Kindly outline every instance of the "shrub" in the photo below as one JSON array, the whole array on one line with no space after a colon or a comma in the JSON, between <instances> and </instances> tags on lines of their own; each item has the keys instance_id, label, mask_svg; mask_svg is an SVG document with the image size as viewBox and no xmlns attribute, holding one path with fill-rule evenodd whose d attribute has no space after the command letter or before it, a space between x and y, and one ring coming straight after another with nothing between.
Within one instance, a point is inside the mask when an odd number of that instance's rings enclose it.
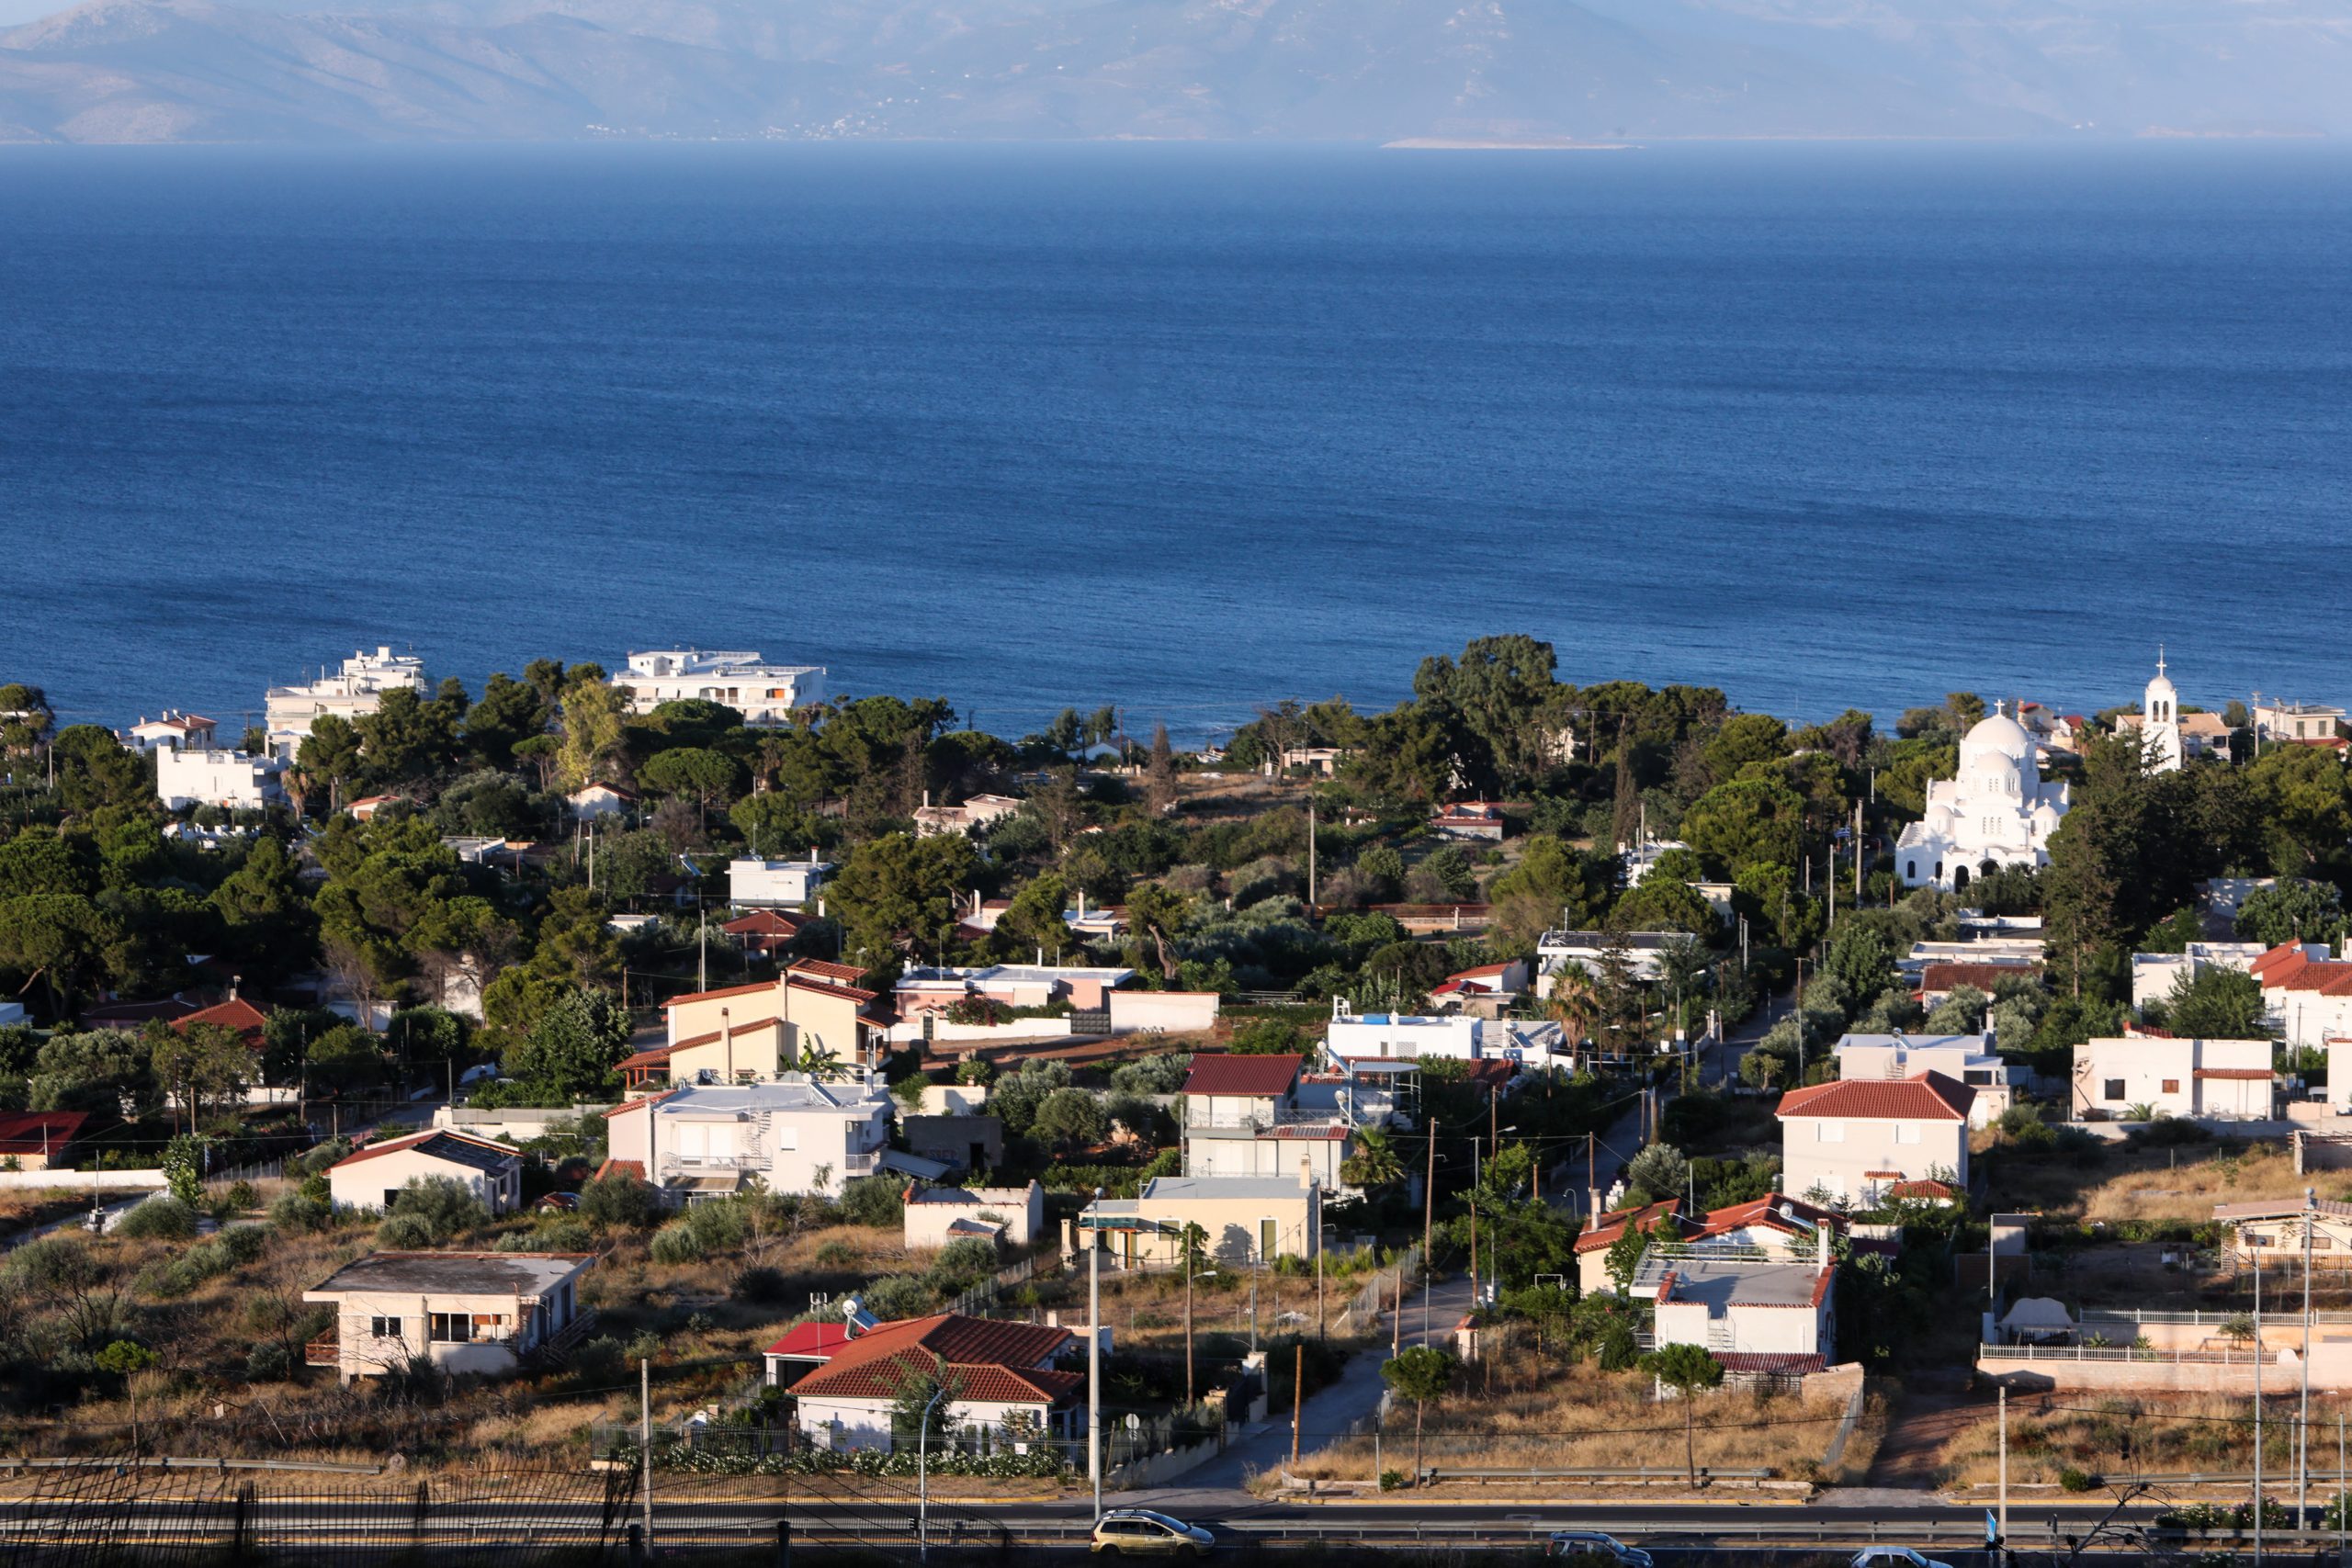
<instances>
[{"instance_id":1,"label":"shrub","mask_svg":"<svg viewBox=\"0 0 2352 1568\"><path fill-rule=\"evenodd\" d=\"M379 1228L379 1244L386 1248L407 1249L442 1246L461 1234L488 1224L491 1217L481 1201L460 1181L447 1177L412 1178L395 1198L387 1219Z\"/></svg>"},{"instance_id":2,"label":"shrub","mask_svg":"<svg viewBox=\"0 0 2352 1568\"><path fill-rule=\"evenodd\" d=\"M594 1234L577 1218L568 1217L542 1224L532 1230L501 1236L494 1249L504 1252L557 1253L586 1252L594 1249Z\"/></svg>"},{"instance_id":3,"label":"shrub","mask_svg":"<svg viewBox=\"0 0 2352 1568\"><path fill-rule=\"evenodd\" d=\"M858 1293L866 1311L877 1319L888 1321L919 1316L930 1310L933 1303L933 1293L920 1277L910 1275L888 1275L870 1281Z\"/></svg>"},{"instance_id":4,"label":"shrub","mask_svg":"<svg viewBox=\"0 0 2352 1568\"><path fill-rule=\"evenodd\" d=\"M650 1184L624 1170L589 1181L582 1187L577 1213L581 1219L599 1229L627 1228L644 1229L657 1223L662 1212L660 1195Z\"/></svg>"},{"instance_id":5,"label":"shrub","mask_svg":"<svg viewBox=\"0 0 2352 1568\"><path fill-rule=\"evenodd\" d=\"M1611 1325L1601 1339L1598 1359L1600 1370L1606 1371L1619 1371L1630 1370L1638 1363L1639 1350L1631 1328L1623 1323Z\"/></svg>"},{"instance_id":6,"label":"shrub","mask_svg":"<svg viewBox=\"0 0 2352 1568\"><path fill-rule=\"evenodd\" d=\"M731 1283L731 1293L738 1299L757 1305L777 1305L788 1295L788 1283L781 1271L772 1267L755 1266L741 1269Z\"/></svg>"},{"instance_id":7,"label":"shrub","mask_svg":"<svg viewBox=\"0 0 2352 1568\"><path fill-rule=\"evenodd\" d=\"M992 1275L1000 1263L994 1243L979 1237L967 1237L950 1242L938 1251L925 1274L925 1283L944 1299L957 1295Z\"/></svg>"},{"instance_id":8,"label":"shrub","mask_svg":"<svg viewBox=\"0 0 2352 1568\"><path fill-rule=\"evenodd\" d=\"M749 1231L749 1210L740 1201L694 1203L687 1207L683 1217L684 1223L692 1232L704 1256L727 1250L741 1245Z\"/></svg>"},{"instance_id":9,"label":"shrub","mask_svg":"<svg viewBox=\"0 0 2352 1568\"><path fill-rule=\"evenodd\" d=\"M217 1233L210 1245L225 1254L233 1266L243 1266L255 1261L268 1247L268 1232L265 1226L254 1224L229 1225Z\"/></svg>"},{"instance_id":10,"label":"shrub","mask_svg":"<svg viewBox=\"0 0 2352 1568\"><path fill-rule=\"evenodd\" d=\"M636 1335L625 1348L626 1359L630 1361L648 1361L659 1358L664 1347L662 1337L650 1329Z\"/></svg>"},{"instance_id":11,"label":"shrub","mask_svg":"<svg viewBox=\"0 0 2352 1568\"><path fill-rule=\"evenodd\" d=\"M682 1220L666 1225L654 1234L649 1247L649 1254L654 1262L669 1266L681 1266L700 1261L706 1257L705 1247L691 1226Z\"/></svg>"},{"instance_id":12,"label":"shrub","mask_svg":"<svg viewBox=\"0 0 2352 1568\"><path fill-rule=\"evenodd\" d=\"M292 1359L285 1346L273 1342L264 1342L254 1347L245 1359L245 1375L250 1382L282 1381L291 1375Z\"/></svg>"},{"instance_id":13,"label":"shrub","mask_svg":"<svg viewBox=\"0 0 2352 1568\"><path fill-rule=\"evenodd\" d=\"M833 1239L821 1244L816 1250L813 1259L820 1267L829 1269L854 1269L859 1262L862 1255L857 1248L844 1240Z\"/></svg>"},{"instance_id":14,"label":"shrub","mask_svg":"<svg viewBox=\"0 0 2352 1568\"><path fill-rule=\"evenodd\" d=\"M158 1196L138 1203L113 1223L110 1234L126 1240L188 1240L198 1234L198 1214L193 1207L175 1196Z\"/></svg>"},{"instance_id":15,"label":"shrub","mask_svg":"<svg viewBox=\"0 0 2352 1568\"><path fill-rule=\"evenodd\" d=\"M300 1190L290 1190L281 1194L269 1208L269 1221L275 1227L290 1232L316 1232L330 1228L334 1222L333 1211L329 1204Z\"/></svg>"},{"instance_id":16,"label":"shrub","mask_svg":"<svg viewBox=\"0 0 2352 1568\"><path fill-rule=\"evenodd\" d=\"M2096 1489L2100 1483L2099 1477L2072 1467L2062 1468L2059 1476L2059 1483L2063 1491L2072 1494L2086 1493Z\"/></svg>"},{"instance_id":17,"label":"shrub","mask_svg":"<svg viewBox=\"0 0 2352 1568\"><path fill-rule=\"evenodd\" d=\"M571 1364L573 1372L592 1382L607 1380L618 1372L623 1358L623 1348L618 1340L609 1336L600 1336L583 1342L572 1352Z\"/></svg>"},{"instance_id":18,"label":"shrub","mask_svg":"<svg viewBox=\"0 0 2352 1568\"><path fill-rule=\"evenodd\" d=\"M843 1185L840 1200L842 1217L848 1223L877 1229L900 1227L903 1223L903 1189L896 1178L879 1176L854 1179Z\"/></svg>"},{"instance_id":19,"label":"shrub","mask_svg":"<svg viewBox=\"0 0 2352 1568\"><path fill-rule=\"evenodd\" d=\"M232 1212L247 1213L260 1206L259 1190L250 1181L241 1179L229 1187L223 1196L224 1202Z\"/></svg>"},{"instance_id":20,"label":"shrub","mask_svg":"<svg viewBox=\"0 0 2352 1568\"><path fill-rule=\"evenodd\" d=\"M1382 1472L1379 1478L1379 1488L1384 1492L1401 1490L1406 1485L1406 1478L1402 1472L1393 1469L1388 1469Z\"/></svg>"}]
</instances>

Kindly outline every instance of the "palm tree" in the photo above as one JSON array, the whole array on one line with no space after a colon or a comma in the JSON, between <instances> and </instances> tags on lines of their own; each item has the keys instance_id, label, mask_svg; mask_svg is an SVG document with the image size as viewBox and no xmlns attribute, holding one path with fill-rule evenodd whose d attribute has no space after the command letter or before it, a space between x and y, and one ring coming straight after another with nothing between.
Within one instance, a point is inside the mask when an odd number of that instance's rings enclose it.
<instances>
[{"instance_id":1,"label":"palm tree","mask_svg":"<svg viewBox=\"0 0 2352 1568\"><path fill-rule=\"evenodd\" d=\"M280 774L280 783L286 793L294 817L298 823L303 818L305 799L315 782L308 773L299 768L288 768Z\"/></svg>"},{"instance_id":2,"label":"palm tree","mask_svg":"<svg viewBox=\"0 0 2352 1568\"><path fill-rule=\"evenodd\" d=\"M1403 1179L1404 1168L1391 1134L1385 1128L1363 1127L1355 1132L1353 1150L1341 1161L1340 1178L1353 1187L1368 1190L1388 1187Z\"/></svg>"},{"instance_id":3,"label":"palm tree","mask_svg":"<svg viewBox=\"0 0 2352 1568\"><path fill-rule=\"evenodd\" d=\"M826 1045L820 1037L811 1034L800 1050L796 1065L798 1071L816 1080L831 1080L846 1077L846 1070L838 1055Z\"/></svg>"},{"instance_id":4,"label":"palm tree","mask_svg":"<svg viewBox=\"0 0 2352 1568\"><path fill-rule=\"evenodd\" d=\"M1578 964L1566 964L1554 978L1545 1009L1551 1017L1561 1024L1566 1043L1572 1045L1590 1038L1601 1014L1600 999L1589 973Z\"/></svg>"}]
</instances>

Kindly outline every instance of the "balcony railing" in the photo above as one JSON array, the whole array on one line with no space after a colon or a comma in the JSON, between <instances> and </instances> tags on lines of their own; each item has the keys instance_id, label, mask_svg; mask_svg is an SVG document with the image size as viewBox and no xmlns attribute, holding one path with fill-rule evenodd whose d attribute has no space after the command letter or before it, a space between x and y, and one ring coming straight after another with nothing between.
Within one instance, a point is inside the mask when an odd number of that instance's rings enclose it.
<instances>
[{"instance_id":1,"label":"balcony railing","mask_svg":"<svg viewBox=\"0 0 2352 1568\"><path fill-rule=\"evenodd\" d=\"M334 1367L340 1365L339 1331L308 1342L305 1347L304 1365L315 1367Z\"/></svg>"}]
</instances>

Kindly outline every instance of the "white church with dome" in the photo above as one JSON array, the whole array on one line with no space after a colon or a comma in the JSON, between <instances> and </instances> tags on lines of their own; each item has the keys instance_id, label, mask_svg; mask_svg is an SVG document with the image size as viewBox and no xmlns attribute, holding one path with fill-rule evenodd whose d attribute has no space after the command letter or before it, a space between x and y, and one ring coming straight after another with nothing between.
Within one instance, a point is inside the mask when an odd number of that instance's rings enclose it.
<instances>
[{"instance_id":1,"label":"white church with dome","mask_svg":"<svg viewBox=\"0 0 2352 1568\"><path fill-rule=\"evenodd\" d=\"M2068 785L2041 780L2036 743L2027 730L1997 703L1994 713L1972 728L1960 744L1957 779L1928 784L1925 818L1905 828L1895 844L1895 873L1902 885L1962 891L1985 863L2034 869L2048 864L2047 844L2068 808Z\"/></svg>"}]
</instances>

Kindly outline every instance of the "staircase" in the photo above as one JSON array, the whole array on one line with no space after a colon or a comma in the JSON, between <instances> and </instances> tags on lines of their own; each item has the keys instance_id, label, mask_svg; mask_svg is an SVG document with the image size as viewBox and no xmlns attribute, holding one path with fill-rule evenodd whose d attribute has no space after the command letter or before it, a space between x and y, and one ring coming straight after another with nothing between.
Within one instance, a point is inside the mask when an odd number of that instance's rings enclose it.
<instances>
[{"instance_id":1,"label":"staircase","mask_svg":"<svg viewBox=\"0 0 2352 1568\"><path fill-rule=\"evenodd\" d=\"M594 1309L583 1308L575 1312L571 1320L554 1335L542 1341L529 1352L527 1359L536 1366L548 1370L561 1370L568 1367L572 1353L595 1326L598 1315Z\"/></svg>"}]
</instances>

